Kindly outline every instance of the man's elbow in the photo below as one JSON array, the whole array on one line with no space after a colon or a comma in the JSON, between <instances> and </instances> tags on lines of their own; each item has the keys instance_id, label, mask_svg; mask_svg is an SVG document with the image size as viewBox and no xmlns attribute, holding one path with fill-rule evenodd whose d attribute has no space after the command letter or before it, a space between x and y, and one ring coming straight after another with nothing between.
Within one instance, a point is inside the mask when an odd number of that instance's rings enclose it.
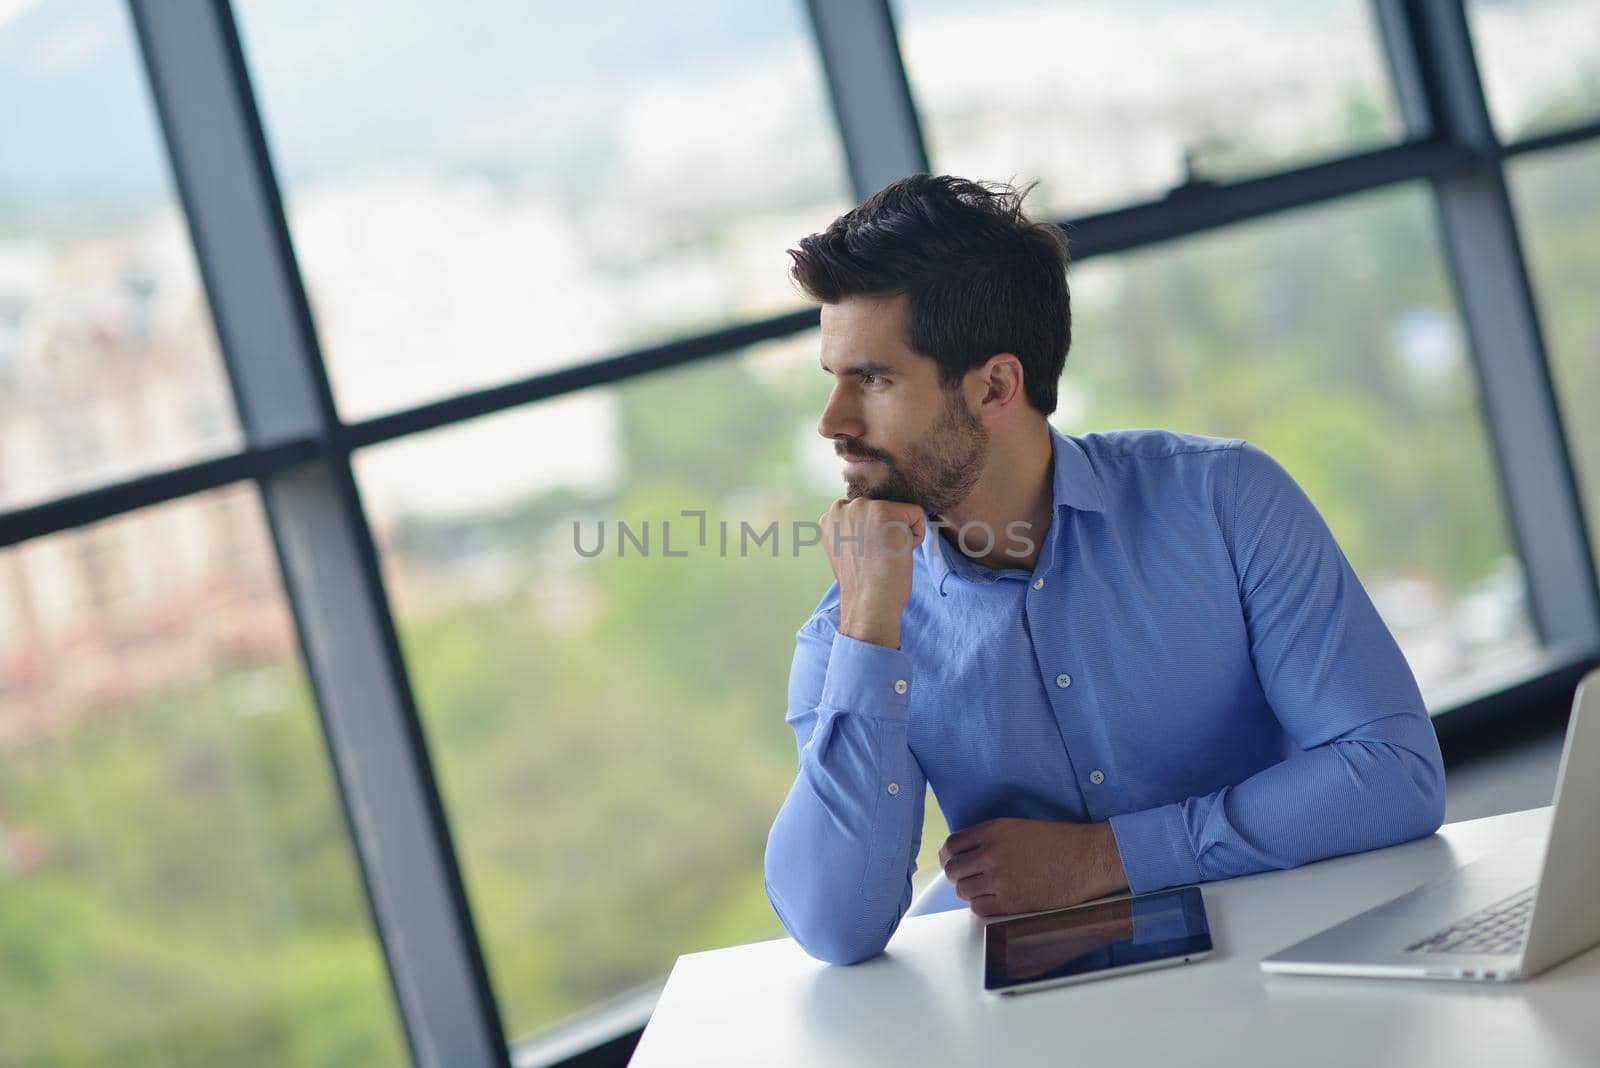
<instances>
[{"instance_id":1,"label":"man's elbow","mask_svg":"<svg viewBox=\"0 0 1600 1068\"><path fill-rule=\"evenodd\" d=\"M1433 833L1443 825L1446 810L1447 796L1446 780L1443 767L1441 763L1425 788L1419 787L1419 791L1422 795L1420 806L1422 810L1420 836Z\"/></svg>"},{"instance_id":2,"label":"man's elbow","mask_svg":"<svg viewBox=\"0 0 1600 1068\"><path fill-rule=\"evenodd\" d=\"M769 882L766 887L769 900L783 925L795 942L811 956L825 963L845 966L857 964L877 956L883 952L887 944L887 937L874 937L865 935L836 909L824 907L811 909L797 908L779 898Z\"/></svg>"},{"instance_id":3,"label":"man's elbow","mask_svg":"<svg viewBox=\"0 0 1600 1068\"><path fill-rule=\"evenodd\" d=\"M1430 744L1399 750L1402 775L1405 781L1403 796L1408 803L1397 806L1397 815L1404 824L1403 831L1406 840L1426 836L1438 830L1444 821L1447 795L1446 778L1441 755L1429 723Z\"/></svg>"},{"instance_id":4,"label":"man's elbow","mask_svg":"<svg viewBox=\"0 0 1600 1068\"><path fill-rule=\"evenodd\" d=\"M801 941L797 936L796 940L809 955L825 963L840 966L851 966L871 959L883 953L887 943L884 939L863 939L827 930Z\"/></svg>"}]
</instances>

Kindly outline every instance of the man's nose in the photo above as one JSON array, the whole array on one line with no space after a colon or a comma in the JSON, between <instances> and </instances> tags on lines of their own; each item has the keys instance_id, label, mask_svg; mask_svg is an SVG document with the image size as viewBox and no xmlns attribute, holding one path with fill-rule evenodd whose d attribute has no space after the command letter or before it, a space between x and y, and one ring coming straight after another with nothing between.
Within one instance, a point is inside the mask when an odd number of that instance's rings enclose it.
<instances>
[{"instance_id":1,"label":"man's nose","mask_svg":"<svg viewBox=\"0 0 1600 1068\"><path fill-rule=\"evenodd\" d=\"M833 440L842 436L856 438L861 437L864 429L859 416L854 407L836 388L830 396L817 425L818 433L825 438Z\"/></svg>"}]
</instances>

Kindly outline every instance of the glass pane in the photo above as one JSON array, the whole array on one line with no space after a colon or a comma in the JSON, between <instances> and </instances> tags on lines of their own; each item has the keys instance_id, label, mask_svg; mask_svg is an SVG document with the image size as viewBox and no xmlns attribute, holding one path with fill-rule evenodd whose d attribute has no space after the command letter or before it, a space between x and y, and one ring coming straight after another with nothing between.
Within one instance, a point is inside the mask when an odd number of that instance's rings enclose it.
<instances>
[{"instance_id":1,"label":"glass pane","mask_svg":"<svg viewBox=\"0 0 1600 1068\"><path fill-rule=\"evenodd\" d=\"M500 1005L513 1036L521 1036L668 972L678 954L783 934L764 894L762 860L767 831L795 775L794 739L782 716L795 634L833 578L819 550L794 551L792 522L815 519L839 493L838 461L814 429L830 383L817 369L818 336L811 332L788 341L371 449L358 457L358 476L371 513ZM919 875L937 871L935 856L948 832L931 808ZM623 538L618 521L649 541L647 557ZM684 510L706 512L706 545L700 545L700 520Z\"/></svg>"},{"instance_id":2,"label":"glass pane","mask_svg":"<svg viewBox=\"0 0 1600 1068\"><path fill-rule=\"evenodd\" d=\"M0 510L24 506L93 486L234 450L240 435L185 223L176 201L124 4L118 0L81 0L75 3L0 4Z\"/></svg>"},{"instance_id":3,"label":"glass pane","mask_svg":"<svg viewBox=\"0 0 1600 1068\"><path fill-rule=\"evenodd\" d=\"M816 58L798 4L718 0L628 5L625 18L609 5L493 0L464 9L434 0L246 0L237 6L288 203L289 221L342 413L359 417L800 306L784 272L793 236L818 230L847 205L846 175Z\"/></svg>"},{"instance_id":4,"label":"glass pane","mask_svg":"<svg viewBox=\"0 0 1600 1068\"><path fill-rule=\"evenodd\" d=\"M1320 2L1273 0L1003 0L982 4L964 0L894 0L901 45L935 170L976 178L1040 180L1034 212L1058 219L1159 196L1185 180L1185 156L1201 179L1226 180L1376 147L1399 138L1403 131L1392 97L1368 0Z\"/></svg>"},{"instance_id":5,"label":"glass pane","mask_svg":"<svg viewBox=\"0 0 1600 1068\"><path fill-rule=\"evenodd\" d=\"M1063 382L1059 423L1067 429L1146 425L1252 440L1271 453L1295 476L1319 508L1404 651L1432 705L1535 649L1520 566L1508 537L1462 328L1447 287L1426 191L1407 187L1306 210L1153 249L1087 261L1073 269L1075 341Z\"/></svg>"},{"instance_id":6,"label":"glass pane","mask_svg":"<svg viewBox=\"0 0 1600 1068\"><path fill-rule=\"evenodd\" d=\"M380 951L372 932L256 495L238 487L184 500L0 552L0 1062L21 1065L308 1065L400 1063L406 1056Z\"/></svg>"},{"instance_id":7,"label":"glass pane","mask_svg":"<svg viewBox=\"0 0 1600 1068\"><path fill-rule=\"evenodd\" d=\"M1493 117L1502 141L1513 141L1600 118L1600 5L1593 0L1469 0L1468 10L1478 64Z\"/></svg>"},{"instance_id":8,"label":"glass pane","mask_svg":"<svg viewBox=\"0 0 1600 1068\"><path fill-rule=\"evenodd\" d=\"M1532 275L1552 372L1590 526L1589 537L1600 568L1600 425L1594 414L1600 411L1600 182L1600 141L1518 159L1510 164L1509 179Z\"/></svg>"}]
</instances>

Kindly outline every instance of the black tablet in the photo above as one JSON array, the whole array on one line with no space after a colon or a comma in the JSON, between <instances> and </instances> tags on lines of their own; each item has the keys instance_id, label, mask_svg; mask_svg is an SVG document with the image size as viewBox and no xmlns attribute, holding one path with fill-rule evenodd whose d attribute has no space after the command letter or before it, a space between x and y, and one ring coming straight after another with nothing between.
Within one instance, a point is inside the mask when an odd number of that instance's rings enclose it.
<instances>
[{"instance_id":1,"label":"black tablet","mask_svg":"<svg viewBox=\"0 0 1600 1068\"><path fill-rule=\"evenodd\" d=\"M1202 896L1197 886L993 922L985 928L985 991L998 994L1013 994L1193 961L1211 954L1212 944Z\"/></svg>"}]
</instances>

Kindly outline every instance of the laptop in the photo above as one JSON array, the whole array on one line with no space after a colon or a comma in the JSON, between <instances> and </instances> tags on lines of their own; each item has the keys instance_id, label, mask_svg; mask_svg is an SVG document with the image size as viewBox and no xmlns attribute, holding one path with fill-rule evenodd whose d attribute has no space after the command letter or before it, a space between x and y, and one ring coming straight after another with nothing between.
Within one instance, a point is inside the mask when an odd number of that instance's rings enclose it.
<instances>
[{"instance_id":1,"label":"laptop","mask_svg":"<svg viewBox=\"0 0 1600 1068\"><path fill-rule=\"evenodd\" d=\"M1273 973L1504 982L1531 978L1600 942L1600 836L1594 829L1600 818L1600 671L1589 671L1578 687L1562 753L1548 839L1531 838L1357 916L1261 961L1262 970Z\"/></svg>"}]
</instances>

